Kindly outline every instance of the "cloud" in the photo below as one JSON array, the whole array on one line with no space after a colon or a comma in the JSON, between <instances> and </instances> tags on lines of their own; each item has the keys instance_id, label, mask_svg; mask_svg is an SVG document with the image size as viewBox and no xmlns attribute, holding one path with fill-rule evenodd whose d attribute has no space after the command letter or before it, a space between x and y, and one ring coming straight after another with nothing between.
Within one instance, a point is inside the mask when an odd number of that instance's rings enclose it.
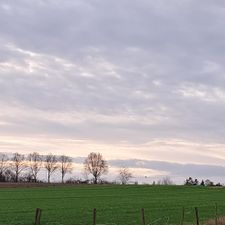
<instances>
[{"instance_id":1,"label":"cloud","mask_svg":"<svg viewBox=\"0 0 225 225\"><path fill-rule=\"evenodd\" d=\"M118 4L112 1L85 0L67 1L33 1L23 0L18 3L0 1L0 94L0 134L4 143L4 137L17 140L21 143L28 143L26 149L38 149L25 138L37 138L35 144L43 140L42 148L47 151L49 146L44 138L59 138L65 140L86 140L87 150L102 150L107 156L116 148L113 157L124 157L128 154L140 158L152 156L152 159L173 161L178 155L177 161L213 164L224 162L224 136L225 90L224 61L225 54L223 46L225 36L224 21L225 3L201 0L197 2L193 0L150 1L144 0L133 1L123 0ZM62 144L58 150L82 156L83 151L67 150ZM180 141L186 143L181 146Z\"/></svg>"},{"instance_id":2,"label":"cloud","mask_svg":"<svg viewBox=\"0 0 225 225\"><path fill-rule=\"evenodd\" d=\"M201 165L195 164L188 164L172 163L161 161L136 160L111 160L110 163L111 166L120 168L123 166L133 169L134 173L137 171L136 176L142 177L142 181L145 182L143 177L147 178L148 176L152 180L162 177L168 176L174 181L179 183L183 183L186 178L191 177L199 179L199 180L204 179L211 179L217 182L223 182L222 178L225 171L225 166L219 166L213 165L215 166L205 164ZM141 174L138 173L138 168L142 168L145 172ZM148 171L149 168L151 172ZM157 173L154 171L158 171Z\"/></svg>"},{"instance_id":3,"label":"cloud","mask_svg":"<svg viewBox=\"0 0 225 225\"><path fill-rule=\"evenodd\" d=\"M173 163L161 161L136 160L111 160L110 163L111 165L119 168L123 166L134 168L140 168L151 169L161 171L166 171L169 175L173 176L186 177L192 176L193 177L218 177L223 176L225 169L225 167L223 166L209 165L205 164L201 165L195 164L187 164Z\"/></svg>"}]
</instances>

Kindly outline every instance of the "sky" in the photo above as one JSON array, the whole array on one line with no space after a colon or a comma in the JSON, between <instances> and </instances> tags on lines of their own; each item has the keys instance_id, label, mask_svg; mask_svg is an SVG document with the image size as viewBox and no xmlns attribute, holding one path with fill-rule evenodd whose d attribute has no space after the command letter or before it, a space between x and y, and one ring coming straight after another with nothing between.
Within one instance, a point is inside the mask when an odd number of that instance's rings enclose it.
<instances>
[{"instance_id":1,"label":"sky","mask_svg":"<svg viewBox=\"0 0 225 225\"><path fill-rule=\"evenodd\" d=\"M221 0L123 0L117 1L107 0L0 0L0 151L27 153L35 151L44 154L51 152L57 154L67 154L75 158L85 157L91 152L100 152L111 164L112 168L127 166L138 176L153 179L163 176L168 176L180 183L187 177L208 178L225 183L225 74L224 70L225 64L225 2Z\"/></svg>"}]
</instances>

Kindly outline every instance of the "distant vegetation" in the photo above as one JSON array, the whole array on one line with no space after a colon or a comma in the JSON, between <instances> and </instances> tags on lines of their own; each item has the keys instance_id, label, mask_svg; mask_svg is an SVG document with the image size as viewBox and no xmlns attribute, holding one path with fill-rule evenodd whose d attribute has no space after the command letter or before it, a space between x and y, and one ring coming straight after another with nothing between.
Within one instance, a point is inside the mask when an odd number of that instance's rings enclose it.
<instances>
[{"instance_id":1,"label":"distant vegetation","mask_svg":"<svg viewBox=\"0 0 225 225\"><path fill-rule=\"evenodd\" d=\"M47 182L50 183L51 177L56 171L61 172L61 181L63 184L65 175L72 172L73 168L72 163L72 158L64 155L58 156L51 154L45 155L41 155L35 152L26 156L23 154L15 153L10 157L5 154L0 154L0 182L35 182L33 183L42 182L38 177L39 174L42 168L47 172Z\"/></svg>"},{"instance_id":2,"label":"distant vegetation","mask_svg":"<svg viewBox=\"0 0 225 225\"><path fill-rule=\"evenodd\" d=\"M214 184L214 182L208 179L204 180L206 181L202 180L200 183L197 178L193 179L192 177L190 177L187 179L186 180L184 184L190 186L199 186L197 185L204 186L222 186L221 183L218 183Z\"/></svg>"},{"instance_id":3,"label":"distant vegetation","mask_svg":"<svg viewBox=\"0 0 225 225\"><path fill-rule=\"evenodd\" d=\"M107 174L109 170L108 162L104 158L102 154L93 152L88 155L83 162L84 178L82 179L75 178L71 175L74 170L74 166L72 157L64 155L56 155L52 154L42 155L36 152L34 152L27 155L16 153L10 154L6 154L0 153L0 182L12 182L19 183L17 182L38 183L51 183L52 176L57 174L59 180L61 180L61 183L80 184L80 183L87 184L110 184L119 183L124 185L129 183L132 178L134 178L133 174L129 168L123 167L118 169L117 173L117 181L111 182L102 179L102 176ZM189 177L184 181L184 185L193 186L222 186L221 183L215 183L208 179L199 181L199 180L195 178ZM151 185L172 185L175 183L167 176L162 178L157 181L153 181ZM45 172L47 179L43 179L43 172ZM138 184L136 181L134 184Z\"/></svg>"},{"instance_id":4,"label":"distant vegetation","mask_svg":"<svg viewBox=\"0 0 225 225\"><path fill-rule=\"evenodd\" d=\"M108 164L107 162L100 153L90 153L84 161L84 173L86 174L86 178L83 180L79 179L75 179L72 177L65 179L66 175L72 174L73 170L74 170L72 157L64 155L57 156L52 154L42 155L36 152L34 152L28 155L14 153L10 156L6 154L0 154L0 182L29 182L35 183L46 182L46 180L41 179L39 175L44 170L49 184L54 173L60 174L62 184L63 183L87 183L85 184L94 183L94 184L101 183L109 183L101 179L102 175L109 173L108 172ZM122 184L126 184L132 177L132 173L130 172L128 168L123 168L118 171L118 177ZM93 177L89 179L88 177Z\"/></svg>"}]
</instances>

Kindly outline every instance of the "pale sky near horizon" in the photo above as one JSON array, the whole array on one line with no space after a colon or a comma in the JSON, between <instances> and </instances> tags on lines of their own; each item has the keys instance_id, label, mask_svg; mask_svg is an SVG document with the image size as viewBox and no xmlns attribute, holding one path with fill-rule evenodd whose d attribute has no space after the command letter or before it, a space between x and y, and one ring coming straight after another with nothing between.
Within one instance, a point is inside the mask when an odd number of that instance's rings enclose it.
<instances>
[{"instance_id":1,"label":"pale sky near horizon","mask_svg":"<svg viewBox=\"0 0 225 225\"><path fill-rule=\"evenodd\" d=\"M220 0L121 0L117 2L110 0L0 0L0 152L17 152L25 153L36 151L43 153L67 154L76 157L85 157L91 151L101 152L107 160L122 160L127 166L149 170L148 176L159 174L164 175L176 176L177 163L184 169L185 164L192 165L179 174L180 177L195 174L204 177L216 177L222 181L225 162L225 62L225 2ZM160 162L164 165L153 166L152 162ZM172 169L167 163L171 163L176 169ZM135 164L131 159L136 159Z\"/></svg>"}]
</instances>

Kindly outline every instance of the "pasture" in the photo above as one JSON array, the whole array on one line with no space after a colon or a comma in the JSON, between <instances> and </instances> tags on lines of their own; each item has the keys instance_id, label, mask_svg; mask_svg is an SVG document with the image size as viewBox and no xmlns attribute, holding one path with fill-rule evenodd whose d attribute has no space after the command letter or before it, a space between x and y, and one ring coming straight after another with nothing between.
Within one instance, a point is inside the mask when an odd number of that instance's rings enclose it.
<instances>
[{"instance_id":1,"label":"pasture","mask_svg":"<svg viewBox=\"0 0 225 225\"><path fill-rule=\"evenodd\" d=\"M215 216L215 203L218 203L218 215L225 215L225 188L194 187L180 186L148 186L126 185L128 186L89 185L66 186L21 188L0 188L0 225L31 225L34 221L35 209L38 207L42 209L41 225L88 225L92 224L92 216L93 208L97 208L97 224L124 225L137 225L141 224L141 208L145 208L146 218L146 224L180 224L182 213L182 207L185 207L185 213L184 224L195 224L195 214L194 207L199 207L200 223Z\"/></svg>"}]
</instances>

